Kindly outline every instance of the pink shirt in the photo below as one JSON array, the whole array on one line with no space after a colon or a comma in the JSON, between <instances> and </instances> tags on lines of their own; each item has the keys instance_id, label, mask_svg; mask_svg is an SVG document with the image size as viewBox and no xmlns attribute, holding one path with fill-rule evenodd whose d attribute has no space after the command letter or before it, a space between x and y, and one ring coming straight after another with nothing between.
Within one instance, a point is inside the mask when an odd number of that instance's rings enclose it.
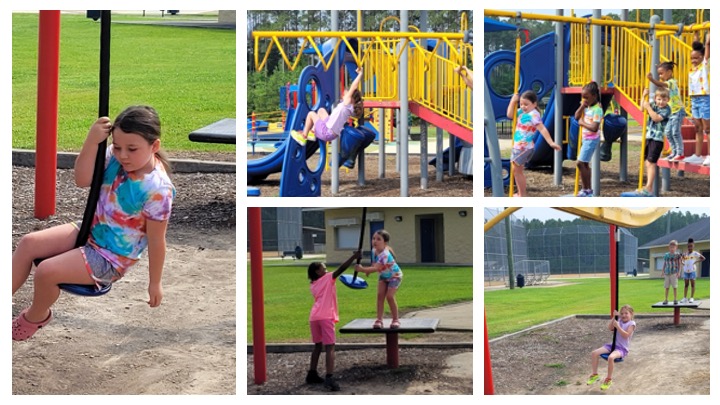
<instances>
[{"instance_id":1,"label":"pink shirt","mask_svg":"<svg viewBox=\"0 0 720 405\"><path fill-rule=\"evenodd\" d=\"M351 104L346 105L341 102L333 110L328 119L326 126L335 134L339 136L341 133L345 124L352 115L353 113L353 105Z\"/></svg>"},{"instance_id":2,"label":"pink shirt","mask_svg":"<svg viewBox=\"0 0 720 405\"><path fill-rule=\"evenodd\" d=\"M315 302L311 310L309 320L314 321L331 319L335 323L339 322L339 318L336 288L336 280L331 272L327 272L325 275L310 284L310 290L313 295Z\"/></svg>"}]
</instances>

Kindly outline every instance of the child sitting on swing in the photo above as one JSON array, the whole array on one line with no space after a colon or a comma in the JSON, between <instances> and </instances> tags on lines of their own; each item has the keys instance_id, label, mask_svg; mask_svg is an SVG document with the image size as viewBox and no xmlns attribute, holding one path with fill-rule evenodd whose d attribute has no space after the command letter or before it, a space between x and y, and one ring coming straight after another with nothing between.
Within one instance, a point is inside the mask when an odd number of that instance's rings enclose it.
<instances>
[{"instance_id":1,"label":"child sitting on swing","mask_svg":"<svg viewBox=\"0 0 720 405\"><path fill-rule=\"evenodd\" d=\"M606 344L592 352L592 373L587 382L587 385L592 385L600 379L598 372L598 367L599 359L602 354L608 354L608 367L607 376L601 385L601 390L606 390L612 385L612 376L615 359L623 359L629 354L630 342L636 327L636 323L633 319L634 315L634 309L629 305L624 305L619 312L615 311L608 325L608 330L615 331L615 335L613 344ZM617 319L619 314L619 320Z\"/></svg>"}]
</instances>

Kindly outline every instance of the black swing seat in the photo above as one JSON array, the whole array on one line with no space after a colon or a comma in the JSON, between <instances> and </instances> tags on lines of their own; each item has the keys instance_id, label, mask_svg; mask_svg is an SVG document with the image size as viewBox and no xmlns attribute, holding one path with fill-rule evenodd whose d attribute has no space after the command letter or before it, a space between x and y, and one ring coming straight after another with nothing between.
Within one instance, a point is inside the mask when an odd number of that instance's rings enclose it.
<instances>
[{"instance_id":1,"label":"black swing seat","mask_svg":"<svg viewBox=\"0 0 720 405\"><path fill-rule=\"evenodd\" d=\"M104 286L103 285L100 289L95 285L65 284L59 284L60 289L69 293L81 296L93 297L97 296L101 296L107 293L111 290L111 284Z\"/></svg>"},{"instance_id":2,"label":"black swing seat","mask_svg":"<svg viewBox=\"0 0 720 405\"><path fill-rule=\"evenodd\" d=\"M609 353L605 353L600 355L604 360L608 361L609 355ZM621 357L619 358L617 358L613 361L616 363L623 362L623 358Z\"/></svg>"}]
</instances>

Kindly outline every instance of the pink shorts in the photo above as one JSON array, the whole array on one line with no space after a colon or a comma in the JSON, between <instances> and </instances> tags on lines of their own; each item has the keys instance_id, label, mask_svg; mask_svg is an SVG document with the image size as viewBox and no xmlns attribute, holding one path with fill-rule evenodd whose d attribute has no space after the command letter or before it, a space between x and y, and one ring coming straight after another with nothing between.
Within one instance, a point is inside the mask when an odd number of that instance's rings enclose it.
<instances>
[{"instance_id":1,"label":"pink shorts","mask_svg":"<svg viewBox=\"0 0 720 405\"><path fill-rule=\"evenodd\" d=\"M338 137L331 129L327 127L327 123L330 117L326 117L325 119L320 119L315 123L314 127L314 131L317 138L321 140L326 142L330 142L334 140L334 139Z\"/></svg>"},{"instance_id":2,"label":"pink shorts","mask_svg":"<svg viewBox=\"0 0 720 405\"><path fill-rule=\"evenodd\" d=\"M310 321L311 336L313 343L321 343L325 345L330 345L335 344L336 339L335 332L335 322L331 319L324 320Z\"/></svg>"}]
</instances>

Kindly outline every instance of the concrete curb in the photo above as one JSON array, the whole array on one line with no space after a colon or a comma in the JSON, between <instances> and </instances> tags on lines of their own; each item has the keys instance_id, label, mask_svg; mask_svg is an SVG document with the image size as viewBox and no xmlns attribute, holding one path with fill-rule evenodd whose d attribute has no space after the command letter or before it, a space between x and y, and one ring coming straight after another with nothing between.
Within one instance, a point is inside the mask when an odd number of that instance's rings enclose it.
<instances>
[{"instance_id":1,"label":"concrete curb","mask_svg":"<svg viewBox=\"0 0 720 405\"><path fill-rule=\"evenodd\" d=\"M448 349L473 349L473 342L448 342L446 343L401 343L398 345L402 348ZM314 344L304 343L292 343L288 344L268 344L266 347L266 353L284 353L307 352L312 352L314 348ZM386 349L386 343L352 343L340 344L336 343L335 347L336 351L351 350L376 349ZM253 354L253 345L247 345L247 354Z\"/></svg>"},{"instance_id":2,"label":"concrete curb","mask_svg":"<svg viewBox=\"0 0 720 405\"><path fill-rule=\"evenodd\" d=\"M236 173L236 163L231 162L204 161L189 159L170 159L172 166L172 172L177 173ZM35 151L12 149L12 164L15 166L30 167L35 167ZM57 169L72 169L78 153L70 152L57 152Z\"/></svg>"}]
</instances>

